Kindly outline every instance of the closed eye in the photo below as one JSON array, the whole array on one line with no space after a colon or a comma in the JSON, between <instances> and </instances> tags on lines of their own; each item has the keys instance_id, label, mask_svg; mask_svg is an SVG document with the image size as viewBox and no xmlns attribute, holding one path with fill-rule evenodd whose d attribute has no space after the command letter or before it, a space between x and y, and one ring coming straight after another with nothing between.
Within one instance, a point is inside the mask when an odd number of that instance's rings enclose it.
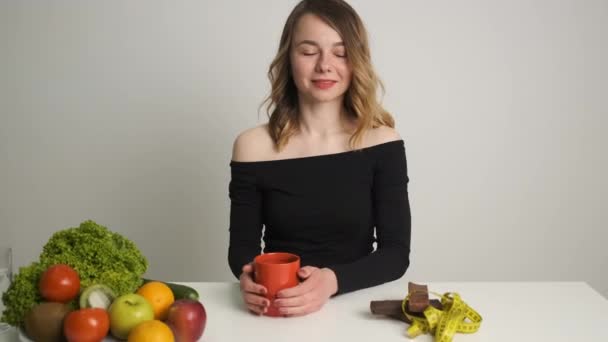
<instances>
[{"instance_id":1,"label":"closed eye","mask_svg":"<svg viewBox=\"0 0 608 342\"><path fill-rule=\"evenodd\" d=\"M335 54L335 56L340 58L344 58L347 56L344 54ZM316 53L303 53L303 55L308 56L312 56L318 54Z\"/></svg>"}]
</instances>

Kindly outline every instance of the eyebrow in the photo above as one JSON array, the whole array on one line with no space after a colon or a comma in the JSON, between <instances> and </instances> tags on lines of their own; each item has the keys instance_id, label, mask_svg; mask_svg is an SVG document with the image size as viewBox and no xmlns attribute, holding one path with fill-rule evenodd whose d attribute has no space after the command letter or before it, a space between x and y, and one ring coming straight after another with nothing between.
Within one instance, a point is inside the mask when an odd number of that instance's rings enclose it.
<instances>
[{"instance_id":1,"label":"eyebrow","mask_svg":"<svg viewBox=\"0 0 608 342\"><path fill-rule=\"evenodd\" d=\"M304 44L312 45L317 47L321 46L316 42L311 40L304 40L300 42L295 46L297 47ZM340 41L340 42L333 43L332 46L344 46L344 42Z\"/></svg>"}]
</instances>

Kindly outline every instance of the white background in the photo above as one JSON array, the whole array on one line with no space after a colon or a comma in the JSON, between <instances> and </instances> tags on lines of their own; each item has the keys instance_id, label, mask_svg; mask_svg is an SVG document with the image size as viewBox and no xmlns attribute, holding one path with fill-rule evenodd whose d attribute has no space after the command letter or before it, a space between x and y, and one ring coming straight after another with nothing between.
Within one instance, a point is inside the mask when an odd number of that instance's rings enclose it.
<instances>
[{"instance_id":1,"label":"white background","mask_svg":"<svg viewBox=\"0 0 608 342\"><path fill-rule=\"evenodd\" d=\"M2 1L0 9L0 243L14 246L17 267L35 261L52 232L92 219L134 240L151 262L148 277L180 281L234 281L227 265L229 164L233 139L243 129L265 122L265 112L256 112L269 88L265 72L276 51L283 24L296 1L273 0L241 1ZM413 228L411 266L405 276L413 281L512 280L583 280L608 298L607 159L608 2L598 0L434 1L349 1L362 17L370 33L373 61L387 88L384 105L396 118L398 130L405 141L409 170Z\"/></svg>"}]
</instances>

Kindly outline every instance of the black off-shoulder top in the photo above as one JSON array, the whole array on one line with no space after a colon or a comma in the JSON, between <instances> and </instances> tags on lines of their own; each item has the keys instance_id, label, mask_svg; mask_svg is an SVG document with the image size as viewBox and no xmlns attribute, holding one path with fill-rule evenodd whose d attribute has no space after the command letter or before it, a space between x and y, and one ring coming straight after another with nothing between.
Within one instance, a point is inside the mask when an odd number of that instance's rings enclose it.
<instances>
[{"instance_id":1,"label":"black off-shoulder top","mask_svg":"<svg viewBox=\"0 0 608 342\"><path fill-rule=\"evenodd\" d=\"M244 264L250 263L257 254L278 251L295 253L301 257L301 264L333 269L337 277L339 294L377 285L400 278L409 266L411 231L411 216L408 195L408 177L404 140L396 140L357 150L324 155L278 160L247 162L231 161L231 180L229 186L229 196L231 200L228 261L233 274L238 278Z\"/></svg>"}]
</instances>

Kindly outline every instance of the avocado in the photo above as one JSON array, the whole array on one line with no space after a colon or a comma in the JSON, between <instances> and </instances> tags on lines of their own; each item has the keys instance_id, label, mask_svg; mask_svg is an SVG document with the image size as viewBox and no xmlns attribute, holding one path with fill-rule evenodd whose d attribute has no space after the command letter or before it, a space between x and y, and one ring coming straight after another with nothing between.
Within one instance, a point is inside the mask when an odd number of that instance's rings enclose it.
<instances>
[{"instance_id":1,"label":"avocado","mask_svg":"<svg viewBox=\"0 0 608 342\"><path fill-rule=\"evenodd\" d=\"M63 319L71 310L70 306L64 303L50 302L44 302L32 308L26 315L24 322L25 331L28 337L34 341L39 342L51 342L64 341L65 339L63 335Z\"/></svg>"}]
</instances>

